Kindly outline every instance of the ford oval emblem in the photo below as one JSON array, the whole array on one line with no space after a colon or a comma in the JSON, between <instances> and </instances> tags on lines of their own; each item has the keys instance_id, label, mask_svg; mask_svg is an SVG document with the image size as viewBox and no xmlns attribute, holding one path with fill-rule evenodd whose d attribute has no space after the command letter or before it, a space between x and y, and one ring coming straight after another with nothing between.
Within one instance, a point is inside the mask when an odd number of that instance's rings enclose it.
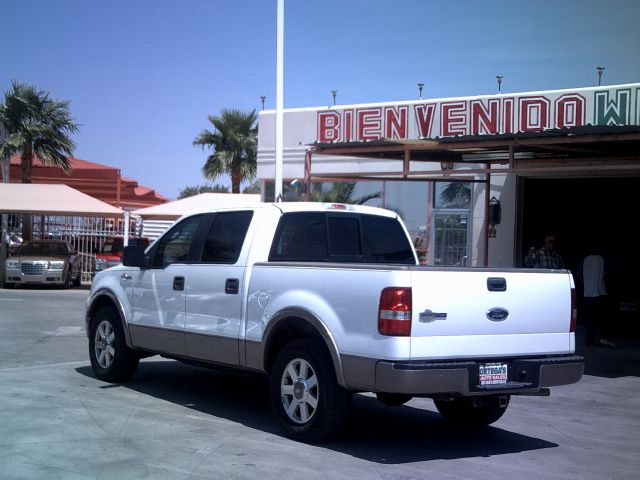
<instances>
[{"instance_id":1,"label":"ford oval emblem","mask_svg":"<svg viewBox=\"0 0 640 480\"><path fill-rule=\"evenodd\" d=\"M501 308L492 308L486 312L486 316L489 320L494 321L501 321L505 320L508 316L509 314L508 310Z\"/></svg>"}]
</instances>

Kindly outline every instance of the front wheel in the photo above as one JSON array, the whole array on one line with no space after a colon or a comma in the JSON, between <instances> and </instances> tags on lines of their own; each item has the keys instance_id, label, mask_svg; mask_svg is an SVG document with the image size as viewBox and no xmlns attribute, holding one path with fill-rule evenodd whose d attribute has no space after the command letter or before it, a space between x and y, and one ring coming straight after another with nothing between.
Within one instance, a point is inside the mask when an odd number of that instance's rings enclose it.
<instances>
[{"instance_id":1,"label":"front wheel","mask_svg":"<svg viewBox=\"0 0 640 480\"><path fill-rule=\"evenodd\" d=\"M307 442L323 440L338 432L344 424L351 404L352 394L338 385L332 362L328 351L322 342L314 339L300 339L292 342L285 347L278 356L274 365L271 376L271 399L274 412L288 436L296 440Z\"/></svg>"},{"instance_id":2,"label":"front wheel","mask_svg":"<svg viewBox=\"0 0 640 480\"><path fill-rule=\"evenodd\" d=\"M110 306L97 311L90 322L89 343L89 351L92 368L98 378L105 381L115 383L124 382L133 376L139 364L139 354L127 347L123 327L118 312Z\"/></svg>"},{"instance_id":3,"label":"front wheel","mask_svg":"<svg viewBox=\"0 0 640 480\"><path fill-rule=\"evenodd\" d=\"M510 395L502 395L498 396L483 396L462 398L458 398L447 400L434 400L435 405L440 414L449 422L455 424L464 426L479 427L490 425L500 419L505 412L509 404L510 399Z\"/></svg>"}]
</instances>

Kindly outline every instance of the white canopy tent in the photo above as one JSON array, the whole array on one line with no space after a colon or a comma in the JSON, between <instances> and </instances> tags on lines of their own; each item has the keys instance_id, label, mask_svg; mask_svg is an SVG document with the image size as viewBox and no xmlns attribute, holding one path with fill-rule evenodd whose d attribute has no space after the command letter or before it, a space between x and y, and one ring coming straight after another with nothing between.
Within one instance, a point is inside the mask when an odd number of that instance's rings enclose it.
<instances>
[{"instance_id":1,"label":"white canopy tent","mask_svg":"<svg viewBox=\"0 0 640 480\"><path fill-rule=\"evenodd\" d=\"M125 212L121 209L113 206L65 185L43 184L27 184L7 183L0 185L0 213L12 213L55 216L83 216L117 218L121 218Z\"/></svg>"},{"instance_id":2,"label":"white canopy tent","mask_svg":"<svg viewBox=\"0 0 640 480\"><path fill-rule=\"evenodd\" d=\"M129 223L128 216L123 210L81 192L66 185L56 184L36 184L0 183L0 214L40 216L39 229L40 239L45 235L54 235L54 238L62 238L72 243L82 257L82 282L90 282L93 270L95 251L107 235L117 233L117 220L124 217L125 238L128 238ZM0 277L0 284L3 284L5 252L7 242L2 240L7 227L3 220L3 231L0 241L1 246Z\"/></svg>"},{"instance_id":3,"label":"white canopy tent","mask_svg":"<svg viewBox=\"0 0 640 480\"><path fill-rule=\"evenodd\" d=\"M193 196L159 205L136 210L131 214L139 216L143 219L142 235L152 240L156 239L173 224L174 221L184 215L211 210L217 208L226 208L250 206L256 205L261 202L261 195L257 194L205 193Z\"/></svg>"},{"instance_id":4,"label":"white canopy tent","mask_svg":"<svg viewBox=\"0 0 640 480\"><path fill-rule=\"evenodd\" d=\"M261 194L241 194L219 193L204 193L163 204L162 204L133 211L132 214L140 216L145 220L149 219L160 220L175 220L184 215L219 208L253 206L261 202Z\"/></svg>"}]
</instances>

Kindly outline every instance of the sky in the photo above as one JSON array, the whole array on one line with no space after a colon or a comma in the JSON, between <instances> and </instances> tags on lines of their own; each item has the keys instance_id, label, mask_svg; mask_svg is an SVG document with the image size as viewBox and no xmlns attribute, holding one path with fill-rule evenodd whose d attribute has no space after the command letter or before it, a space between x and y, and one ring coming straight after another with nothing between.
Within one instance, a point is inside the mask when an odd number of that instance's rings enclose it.
<instances>
[{"instance_id":1,"label":"sky","mask_svg":"<svg viewBox=\"0 0 640 480\"><path fill-rule=\"evenodd\" d=\"M219 114L222 108L262 109L260 96L266 96L265 109L276 108L276 0L111 0L105 3L80 0L0 0L0 89L7 92L13 80L31 84L59 99L70 101L71 114L80 127L74 157L119 168L122 174L172 199L184 188L207 183L200 172L209 152L191 144L203 128L212 128L206 116ZM284 65L284 107L290 108L332 105L331 90L337 90L337 105L418 99L418 82L424 83L423 98L443 98L497 93L496 75L503 75L502 92L520 92L597 86L596 66L606 67L601 82L607 85L640 82L640 0L433 1L425 0L285 0ZM230 186L228 176L214 182Z\"/></svg>"}]
</instances>

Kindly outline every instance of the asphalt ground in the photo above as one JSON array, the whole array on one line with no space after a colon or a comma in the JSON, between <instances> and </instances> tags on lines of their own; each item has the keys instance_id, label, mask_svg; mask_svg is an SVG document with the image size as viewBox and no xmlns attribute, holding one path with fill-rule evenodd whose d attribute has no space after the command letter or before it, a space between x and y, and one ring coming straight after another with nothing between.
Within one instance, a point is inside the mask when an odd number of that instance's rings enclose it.
<instances>
[{"instance_id":1,"label":"asphalt ground","mask_svg":"<svg viewBox=\"0 0 640 480\"><path fill-rule=\"evenodd\" d=\"M133 380L125 385L111 385L97 380L91 371L83 320L88 290L0 289L0 479L301 479L484 479L507 478L530 479L640 479L640 340L634 335L614 338L619 348L578 348L586 358L586 376L576 385L552 388L551 397L514 397L505 416L491 427L478 430L454 428L444 422L428 399L414 399L403 407L387 408L369 395L357 395L346 430L338 439L319 445L300 444L284 437L270 411L267 379L262 377L203 369L156 357L145 359Z\"/></svg>"}]
</instances>

